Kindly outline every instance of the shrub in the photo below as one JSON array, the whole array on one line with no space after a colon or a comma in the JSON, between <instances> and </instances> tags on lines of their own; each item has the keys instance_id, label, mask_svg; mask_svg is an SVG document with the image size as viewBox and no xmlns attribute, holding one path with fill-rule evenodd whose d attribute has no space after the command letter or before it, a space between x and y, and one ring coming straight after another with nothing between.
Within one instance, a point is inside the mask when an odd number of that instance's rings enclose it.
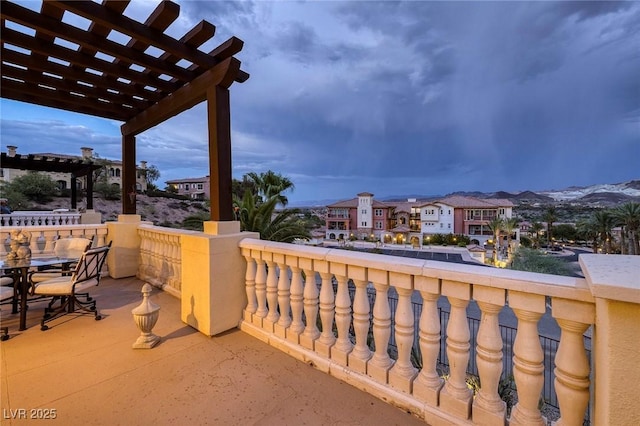
<instances>
[{"instance_id":1,"label":"shrub","mask_svg":"<svg viewBox=\"0 0 640 426\"><path fill-rule=\"evenodd\" d=\"M520 248L516 253L509 267L511 269L525 271L569 276L573 275L570 268L566 262L562 260L540 252L541 251L525 248Z\"/></svg>"},{"instance_id":2,"label":"shrub","mask_svg":"<svg viewBox=\"0 0 640 426\"><path fill-rule=\"evenodd\" d=\"M6 185L6 190L23 194L28 200L37 202L38 203L43 203L51 201L53 197L59 195L59 189L56 182L47 175L47 174L35 172L30 172L24 175L16 177L10 184ZM11 201L13 201L7 195L6 197ZM14 203L13 209L17 208Z\"/></svg>"}]
</instances>

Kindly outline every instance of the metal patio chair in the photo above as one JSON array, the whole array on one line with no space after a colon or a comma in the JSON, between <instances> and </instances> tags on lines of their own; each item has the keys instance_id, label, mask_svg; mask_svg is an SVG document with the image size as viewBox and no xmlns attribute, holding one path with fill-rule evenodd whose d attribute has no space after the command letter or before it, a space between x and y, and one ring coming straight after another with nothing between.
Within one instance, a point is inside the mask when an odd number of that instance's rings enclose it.
<instances>
[{"instance_id":1,"label":"metal patio chair","mask_svg":"<svg viewBox=\"0 0 640 426\"><path fill-rule=\"evenodd\" d=\"M99 284L101 276L101 270L105 262L111 243L107 245L95 248L87 248L79 260L71 276L63 275L34 284L32 288L33 294L44 296L52 296L53 300L45 310L40 329L44 331L49 328L46 323L63 315L73 313L92 313L97 321L101 319L96 306L96 301L88 297L86 301L78 300L78 295L87 292L90 288ZM56 300L61 300L61 305L55 309L51 307Z\"/></svg>"}]
</instances>

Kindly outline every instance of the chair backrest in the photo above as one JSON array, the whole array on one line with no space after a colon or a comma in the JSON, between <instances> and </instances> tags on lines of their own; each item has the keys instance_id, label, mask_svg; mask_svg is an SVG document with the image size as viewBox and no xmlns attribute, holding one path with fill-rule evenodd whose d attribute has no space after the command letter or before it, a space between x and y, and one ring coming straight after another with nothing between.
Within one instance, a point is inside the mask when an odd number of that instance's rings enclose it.
<instances>
[{"instance_id":1,"label":"chair backrest","mask_svg":"<svg viewBox=\"0 0 640 426\"><path fill-rule=\"evenodd\" d=\"M112 243L110 241L108 245L94 248L88 248L82 255L75 268L72 278L74 285L78 283L94 279L97 281L96 285L100 283L101 271Z\"/></svg>"},{"instance_id":2,"label":"chair backrest","mask_svg":"<svg viewBox=\"0 0 640 426\"><path fill-rule=\"evenodd\" d=\"M68 238L63 238L56 240L54 247L54 253L57 257L66 258L73 258L80 257L87 247L93 243L93 238L91 239L79 237L72 237Z\"/></svg>"}]
</instances>

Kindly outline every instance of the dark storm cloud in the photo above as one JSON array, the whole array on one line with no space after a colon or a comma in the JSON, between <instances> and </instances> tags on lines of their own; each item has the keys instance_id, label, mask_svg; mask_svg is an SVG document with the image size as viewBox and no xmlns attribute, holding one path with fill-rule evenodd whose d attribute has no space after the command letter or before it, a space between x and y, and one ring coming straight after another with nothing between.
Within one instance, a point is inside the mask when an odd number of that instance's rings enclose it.
<instances>
[{"instance_id":1,"label":"dark storm cloud","mask_svg":"<svg viewBox=\"0 0 640 426\"><path fill-rule=\"evenodd\" d=\"M249 171L273 170L293 177L297 189L290 199L349 198L362 190L377 194L440 194L463 190L507 190L546 189L638 179L640 151L640 2L402 2L382 1L283 2L181 1L181 18L169 28L179 38L204 18L218 27L216 37L201 48L207 52L233 35L246 42L238 56L251 79L231 87L233 163L236 178ZM138 137L138 157L160 166L164 179L207 175L207 136L204 104ZM24 137L26 133L55 144L53 136L26 122L3 124L2 136ZM69 140L78 141L104 137L81 128ZM119 145L117 133L112 142Z\"/></svg>"}]
</instances>

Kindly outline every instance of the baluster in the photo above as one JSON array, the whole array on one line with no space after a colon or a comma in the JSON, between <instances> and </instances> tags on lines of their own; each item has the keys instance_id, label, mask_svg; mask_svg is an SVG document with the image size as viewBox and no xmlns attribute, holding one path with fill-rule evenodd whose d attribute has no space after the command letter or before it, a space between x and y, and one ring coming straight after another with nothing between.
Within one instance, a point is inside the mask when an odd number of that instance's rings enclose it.
<instances>
[{"instance_id":1,"label":"baluster","mask_svg":"<svg viewBox=\"0 0 640 426\"><path fill-rule=\"evenodd\" d=\"M552 303L552 314L561 329L560 343L555 358L555 379L554 384L560 408L560 418L555 425L582 425L589 400L589 390L590 382L589 378L590 368L584 345L584 333L595 320L595 305L564 299L553 298Z\"/></svg>"},{"instance_id":2,"label":"baluster","mask_svg":"<svg viewBox=\"0 0 640 426\"><path fill-rule=\"evenodd\" d=\"M395 340L398 353L397 360L389 372L389 384L393 387L407 393L411 393L412 389L412 385L418 371L413 365L411 361L411 356L414 339L414 317L411 302L411 296L413 292L411 287L407 288L395 287L398 294L398 302L395 314ZM411 286L411 276L404 274L402 278L408 278ZM394 283L398 284L394 279Z\"/></svg>"},{"instance_id":3,"label":"baluster","mask_svg":"<svg viewBox=\"0 0 640 426\"><path fill-rule=\"evenodd\" d=\"M451 306L451 310L447 328L446 351L450 367L449 378L445 383L440 395L440 404L443 410L464 419L469 418L473 393L466 385L466 375L470 354L470 334L466 311L471 295L471 286L465 283L443 280L442 287L443 295L447 296Z\"/></svg>"},{"instance_id":4,"label":"baluster","mask_svg":"<svg viewBox=\"0 0 640 426\"><path fill-rule=\"evenodd\" d=\"M509 304L518 319L517 331L513 349L514 353L513 360L513 372L517 390L518 402L512 411L510 425L543 425L547 422L541 415L538 406L544 382L544 367L543 362L544 358L537 328L538 321L545 312L545 296L509 291Z\"/></svg>"},{"instance_id":5,"label":"baluster","mask_svg":"<svg viewBox=\"0 0 640 426\"><path fill-rule=\"evenodd\" d=\"M32 253L32 255L37 255L41 253L38 242L40 238L42 235L42 231L40 230L36 230L34 231L30 231L30 238L29 247Z\"/></svg>"},{"instance_id":6,"label":"baluster","mask_svg":"<svg viewBox=\"0 0 640 426\"><path fill-rule=\"evenodd\" d=\"M176 235L171 242L172 244L171 246L172 250L171 254L172 276L172 285L179 291L181 291L181 243L180 236Z\"/></svg>"},{"instance_id":7,"label":"baluster","mask_svg":"<svg viewBox=\"0 0 640 426\"><path fill-rule=\"evenodd\" d=\"M438 278L420 277L416 277L415 289L418 289L423 300L422 309L419 325L419 335L420 347L422 358L422 368L413 385L413 393L415 397L432 407L436 407L438 404L439 393L444 383L443 379L439 375L437 371L438 356L440 349L440 334L441 330L437 304L439 298L440 288L440 284Z\"/></svg>"},{"instance_id":8,"label":"baluster","mask_svg":"<svg viewBox=\"0 0 640 426\"><path fill-rule=\"evenodd\" d=\"M373 311L373 332L375 348L375 352L367 365L367 374L382 383L387 383L388 379L388 372L394 362L389 356L388 352L388 348L391 332L391 313L389 305L388 294L389 285L388 282L388 271L369 269L369 279L372 281L376 291L376 296Z\"/></svg>"},{"instance_id":9,"label":"baluster","mask_svg":"<svg viewBox=\"0 0 640 426\"><path fill-rule=\"evenodd\" d=\"M149 236L147 231L143 230L139 230L139 235L141 240L140 253L140 264L138 269L141 280L147 280L148 275L149 261L150 254L149 251Z\"/></svg>"},{"instance_id":10,"label":"baluster","mask_svg":"<svg viewBox=\"0 0 640 426\"><path fill-rule=\"evenodd\" d=\"M251 249L246 248L242 248L242 254L246 261L245 286L247 297L247 304L243 313L243 320L247 322L251 322L251 318L257 309L257 304L255 283L256 275L256 263L251 256Z\"/></svg>"},{"instance_id":11,"label":"baluster","mask_svg":"<svg viewBox=\"0 0 640 426\"><path fill-rule=\"evenodd\" d=\"M273 253L263 253L263 258L265 261L267 268L266 296L268 308L268 313L263 322L263 328L270 332L274 332L274 324L279 320L278 305L278 280L276 266L273 260Z\"/></svg>"},{"instance_id":12,"label":"baluster","mask_svg":"<svg viewBox=\"0 0 640 426\"><path fill-rule=\"evenodd\" d=\"M290 325L292 321L290 313L290 280L287 266L286 266L284 254L274 254L274 259L277 263L277 266L279 270L279 277L277 285L277 298L280 316L274 327L275 334L282 338L286 338L286 330Z\"/></svg>"},{"instance_id":13,"label":"baluster","mask_svg":"<svg viewBox=\"0 0 640 426\"><path fill-rule=\"evenodd\" d=\"M292 272L290 292L291 294L291 302L292 322L286 334L288 340L292 341L297 344L299 344L299 336L303 333L305 326L302 317L304 305L304 299L303 294L304 288L301 270L298 266L298 259L287 256L286 259L287 263L290 267Z\"/></svg>"},{"instance_id":14,"label":"baluster","mask_svg":"<svg viewBox=\"0 0 640 426\"><path fill-rule=\"evenodd\" d=\"M252 317L254 324L262 327L263 318L267 317L268 311L266 304L266 286L267 274L265 265L265 261L261 259L262 252L252 250L252 255L255 259L257 268L256 273L255 283L257 303L257 309L255 313Z\"/></svg>"},{"instance_id":15,"label":"baluster","mask_svg":"<svg viewBox=\"0 0 640 426\"><path fill-rule=\"evenodd\" d=\"M334 345L331 350L331 358L341 365L348 366L348 355L354 347L349 337L349 329L351 322L351 301L349 295L347 280L347 264L330 263L331 272L335 275L337 283L337 288L335 302L335 318L337 334L337 338Z\"/></svg>"},{"instance_id":16,"label":"baluster","mask_svg":"<svg viewBox=\"0 0 640 426\"><path fill-rule=\"evenodd\" d=\"M97 237L96 246L99 247L106 245L106 241L107 229L97 229L96 231Z\"/></svg>"},{"instance_id":17,"label":"baluster","mask_svg":"<svg viewBox=\"0 0 640 426\"><path fill-rule=\"evenodd\" d=\"M363 374L367 372L367 364L373 355L368 345L368 339L371 319L370 318L370 306L367 291L367 272L365 268L349 266L349 274L352 278L356 287L353 305L353 325L356 341L354 348L348 357L348 365L352 369Z\"/></svg>"},{"instance_id":18,"label":"baluster","mask_svg":"<svg viewBox=\"0 0 640 426\"><path fill-rule=\"evenodd\" d=\"M336 339L333 330L333 326L335 311L335 298L331 279L333 274L327 272L320 272L321 282L321 286L319 302L321 325L322 323L322 331L320 336L315 343L314 350L328 359L330 356L330 349L335 343ZM328 262L317 262L326 264ZM325 265L327 270L329 265Z\"/></svg>"},{"instance_id":19,"label":"baluster","mask_svg":"<svg viewBox=\"0 0 640 426\"><path fill-rule=\"evenodd\" d=\"M320 332L317 326L317 322L319 306L319 293L316 280L316 273L313 269L313 259L299 259L300 263L303 268L305 276L305 282L303 295L304 299L304 311L306 323L304 331L299 337L301 345L308 349L314 350L314 341L320 336Z\"/></svg>"},{"instance_id":20,"label":"baluster","mask_svg":"<svg viewBox=\"0 0 640 426\"><path fill-rule=\"evenodd\" d=\"M504 289L474 286L474 298L477 302L482 312L480 326L477 336L476 361L480 379L481 387L477 394L472 406L474 423L485 424L504 424L506 419L506 403L499 397L498 390L503 367L503 344L499 326L498 315L505 303L506 294Z\"/></svg>"}]
</instances>

